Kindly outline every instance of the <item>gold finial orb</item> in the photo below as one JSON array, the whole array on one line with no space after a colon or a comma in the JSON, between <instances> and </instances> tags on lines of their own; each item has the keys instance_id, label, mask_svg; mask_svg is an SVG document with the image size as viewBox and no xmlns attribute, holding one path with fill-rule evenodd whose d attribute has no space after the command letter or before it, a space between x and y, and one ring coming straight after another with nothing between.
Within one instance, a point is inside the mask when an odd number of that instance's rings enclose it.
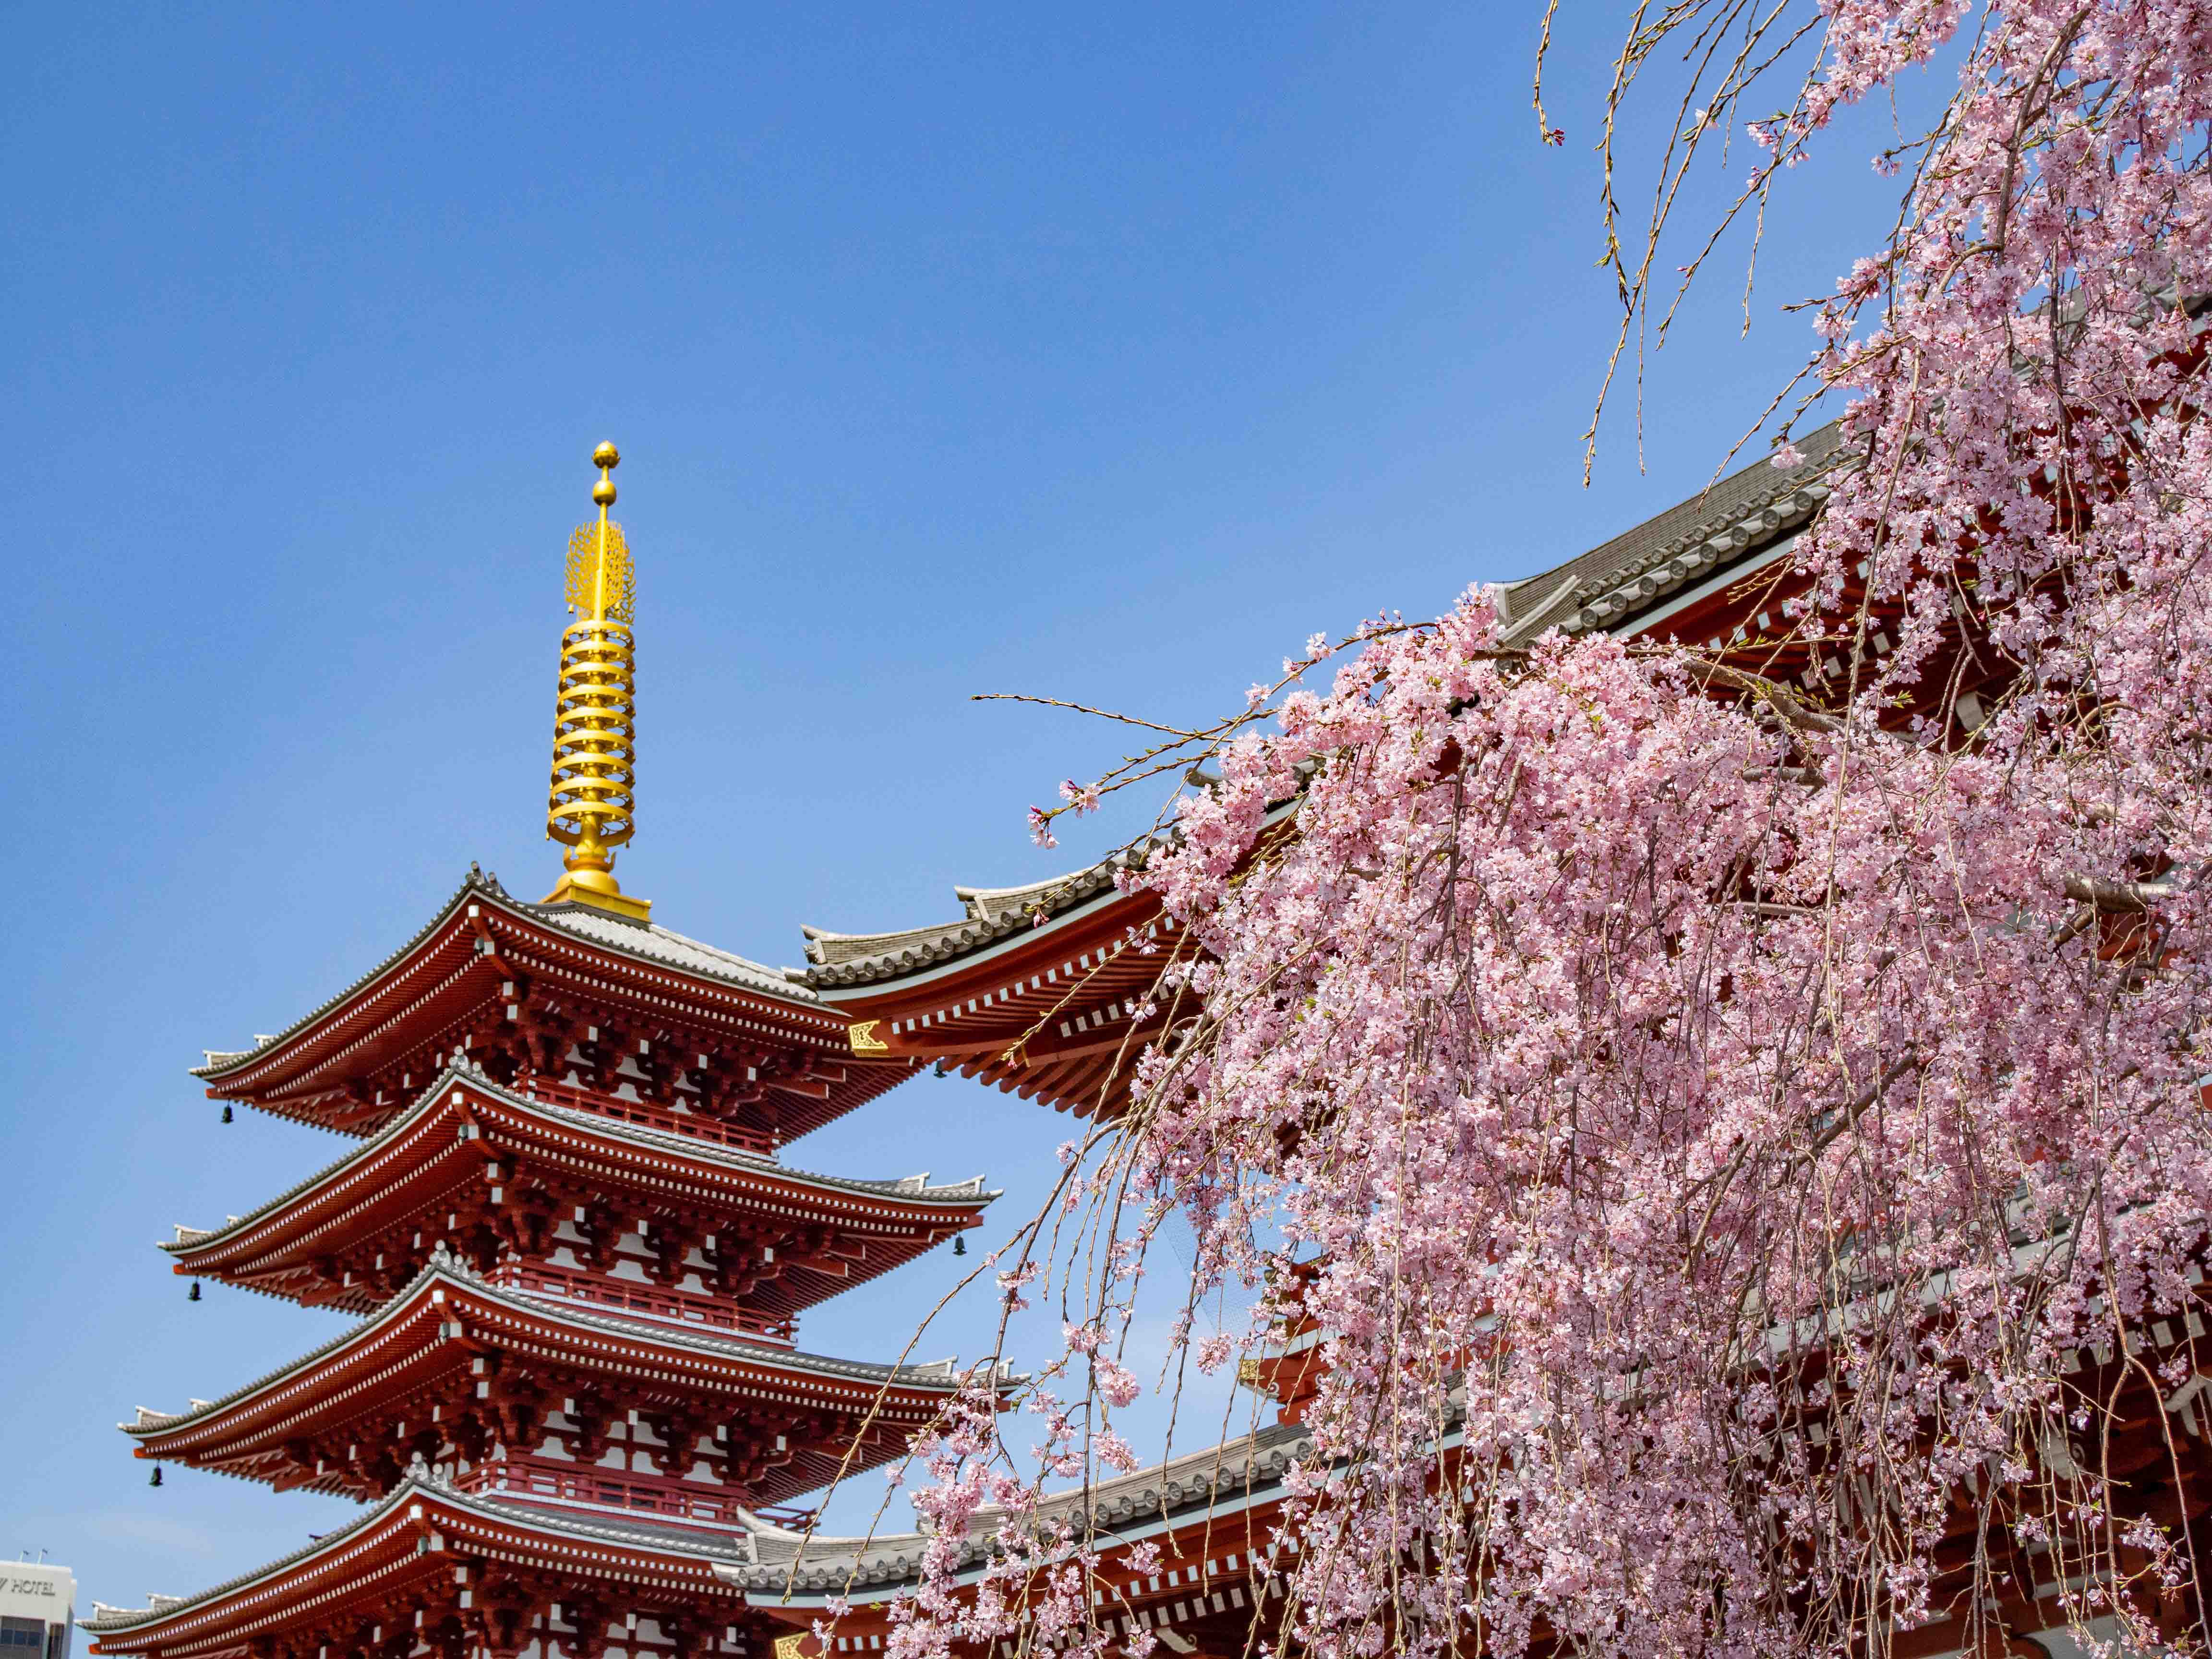
<instances>
[{"instance_id":1,"label":"gold finial orb","mask_svg":"<svg viewBox=\"0 0 2212 1659\"><path fill-rule=\"evenodd\" d=\"M619 465L620 456L616 445L611 442L601 442L593 452L592 464L603 469L611 469Z\"/></svg>"},{"instance_id":2,"label":"gold finial orb","mask_svg":"<svg viewBox=\"0 0 2212 1659\"><path fill-rule=\"evenodd\" d=\"M617 490L611 477L611 470L619 465L620 456L617 447L612 442L601 442L593 452L592 461L601 470L599 477L593 489L592 498L595 503L602 508L611 507L617 499Z\"/></svg>"}]
</instances>

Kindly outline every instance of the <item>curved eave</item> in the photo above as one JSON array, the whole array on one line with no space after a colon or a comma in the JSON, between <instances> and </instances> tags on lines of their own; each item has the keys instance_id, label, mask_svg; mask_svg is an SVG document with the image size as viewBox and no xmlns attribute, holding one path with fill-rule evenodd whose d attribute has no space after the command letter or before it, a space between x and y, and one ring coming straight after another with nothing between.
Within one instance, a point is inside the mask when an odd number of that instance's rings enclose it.
<instances>
[{"instance_id":1,"label":"curved eave","mask_svg":"<svg viewBox=\"0 0 2212 1659\"><path fill-rule=\"evenodd\" d=\"M952 951L860 983L823 988L822 999L848 1018L882 1015L890 1007L966 998L987 986L1000 985L1028 973L1032 966L1053 963L1159 915L1158 896L1146 889L1106 889L1040 924L1024 923L968 949Z\"/></svg>"},{"instance_id":2,"label":"curved eave","mask_svg":"<svg viewBox=\"0 0 2212 1659\"><path fill-rule=\"evenodd\" d=\"M384 1592L395 1569L406 1570L408 1582L450 1577L449 1556L496 1552L505 1559L581 1578L602 1578L690 1595L733 1596L737 1590L714 1570L744 1559L749 1550L743 1537L659 1534L635 1524L602 1522L454 1492L441 1482L411 1479L347 1526L322 1535L303 1549L197 1595L143 1609L100 1608L80 1626L95 1638L94 1653L183 1656L228 1652L291 1622L327 1618L332 1601L349 1600L348 1590Z\"/></svg>"},{"instance_id":3,"label":"curved eave","mask_svg":"<svg viewBox=\"0 0 2212 1659\"><path fill-rule=\"evenodd\" d=\"M734 1204L770 1200L833 1224L928 1229L951 1213L967 1227L1000 1194L976 1180L951 1187L915 1188L896 1181L858 1181L793 1170L757 1155L531 1099L463 1066L449 1066L402 1115L339 1159L249 1213L216 1229L162 1244L181 1273L215 1278L276 1272L307 1249L343 1248L349 1219L378 1231L392 1223L373 1214L374 1202L438 1162L453 1164L456 1181L475 1178L488 1148L510 1152L518 1139L586 1139L602 1158L629 1169L641 1189L681 1183L694 1192L717 1188ZM465 1121L490 1131L483 1146L441 1133Z\"/></svg>"},{"instance_id":4,"label":"curved eave","mask_svg":"<svg viewBox=\"0 0 2212 1659\"><path fill-rule=\"evenodd\" d=\"M1154 893L1139 890L1110 893L1069 915L958 960L894 981L837 994L855 1029L891 1059L939 1062L1006 1090L1079 1112L1113 1108L1138 1052L1165 1027L1173 998L1159 992L1159 972L1175 957L1179 932Z\"/></svg>"},{"instance_id":5,"label":"curved eave","mask_svg":"<svg viewBox=\"0 0 2212 1659\"><path fill-rule=\"evenodd\" d=\"M533 906L514 899L486 879L472 875L428 923L370 972L252 1050L219 1056L191 1072L216 1096L285 1109L285 1091L342 1060L376 1036L403 1049L397 1024L443 994L445 1001L475 1006L493 998L502 973L493 957L501 951L532 953L564 981L590 975L602 996L635 997L647 1009L676 1019L700 1018L731 1035L845 1051L843 1021L823 1009L814 993L772 970L661 929L645 929L570 907ZM344 1074L331 1072L310 1091L315 1097L343 1086ZM899 1079L868 1079L870 1097ZM455 988L464 981L483 981L465 998ZM454 1017L446 1009L427 1025Z\"/></svg>"},{"instance_id":6,"label":"curved eave","mask_svg":"<svg viewBox=\"0 0 2212 1659\"><path fill-rule=\"evenodd\" d=\"M963 1381L953 1368L892 1367L805 1354L613 1315L580 1312L562 1304L489 1285L457 1265L441 1260L366 1320L273 1372L184 1414L145 1413L137 1422L118 1425L139 1443L142 1455L190 1460L198 1448L228 1448L228 1456L243 1455L249 1445L293 1430L356 1367L390 1370L439 1342L464 1340L470 1313L489 1322L527 1325L542 1343L566 1343L565 1363L605 1367L627 1343L639 1363L655 1363L704 1387L718 1382L732 1396L787 1398L797 1407L820 1407L834 1395L867 1404L886 1391L884 1409L930 1410ZM457 1349L456 1363L474 1350Z\"/></svg>"},{"instance_id":7,"label":"curved eave","mask_svg":"<svg viewBox=\"0 0 2212 1659\"><path fill-rule=\"evenodd\" d=\"M1113 1115L1123 1108L1136 1057L1176 1018L1176 994L1159 983L1160 970L1177 957L1183 935L1151 888L1115 883L1046 920L993 939L989 942L869 983L823 988L822 997L853 1022L854 1045L895 1060L936 1062L1001 1089L1081 1115ZM1300 805L1295 798L1273 804L1261 823L1263 842L1286 832Z\"/></svg>"},{"instance_id":8,"label":"curved eave","mask_svg":"<svg viewBox=\"0 0 2212 1659\"><path fill-rule=\"evenodd\" d=\"M443 907L405 943L362 976L275 1034L257 1040L252 1048L216 1055L211 1053L207 1064L190 1069L190 1074L215 1086L231 1081L280 1054L303 1036L325 1024L337 1012L391 979L422 952L465 906L472 894L487 894L491 890L472 871Z\"/></svg>"},{"instance_id":9,"label":"curved eave","mask_svg":"<svg viewBox=\"0 0 2212 1659\"><path fill-rule=\"evenodd\" d=\"M162 1599L162 1604L141 1609L123 1609L95 1605L95 1613L78 1624L101 1641L95 1652L143 1652L216 1632L228 1613L234 1618L251 1618L245 1603L283 1605L282 1587L319 1562L359 1556L398 1520L410 1551L417 1534L404 1514L421 1490L410 1480L343 1527L319 1535L306 1547L190 1596ZM139 1638L130 1643L111 1640L127 1635Z\"/></svg>"}]
</instances>

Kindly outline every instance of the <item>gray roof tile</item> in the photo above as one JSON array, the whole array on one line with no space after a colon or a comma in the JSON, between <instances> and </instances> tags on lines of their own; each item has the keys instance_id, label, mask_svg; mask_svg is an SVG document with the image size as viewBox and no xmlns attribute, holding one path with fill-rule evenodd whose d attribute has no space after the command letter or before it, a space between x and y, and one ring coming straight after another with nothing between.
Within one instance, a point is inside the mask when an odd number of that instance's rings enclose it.
<instances>
[{"instance_id":1,"label":"gray roof tile","mask_svg":"<svg viewBox=\"0 0 2212 1659\"><path fill-rule=\"evenodd\" d=\"M1039 1507L1047 1516L1089 1503L1093 1526L1107 1530L1176 1514L1235 1495L1260 1495L1280 1483L1292 1461L1311 1454L1313 1442L1302 1428L1276 1423L1203 1449L1118 1478L1047 1496ZM828 1593L897 1583L915 1576L929 1539L922 1534L889 1534L866 1539L814 1537L765 1528L755 1535L756 1562L749 1566L717 1568L718 1575L760 1594ZM985 1507L971 1518L960 1562L963 1568L981 1563L1002 1516L1000 1510Z\"/></svg>"},{"instance_id":2,"label":"gray roof tile","mask_svg":"<svg viewBox=\"0 0 2212 1659\"><path fill-rule=\"evenodd\" d=\"M913 972L968 953L1032 927L1039 913L1052 920L1113 890L1118 872L1141 864L1141 854L1124 851L1090 866L1036 884L1002 889L955 887L964 914L954 921L934 926L882 933L842 934L808 925L801 927L811 966L793 975L810 986L828 988L866 984Z\"/></svg>"},{"instance_id":3,"label":"gray roof tile","mask_svg":"<svg viewBox=\"0 0 2212 1659\"><path fill-rule=\"evenodd\" d=\"M1575 633L1594 626L1617 627L1645 605L1698 574L1747 550L1749 544L1728 533L1747 520L1757 520L1771 507L1814 487L1851 458L1842 444L1840 424L1831 422L1798 441L1802 465L1781 470L1763 459L1717 481L1706 490L1557 567L1504 586L1506 637L1526 641L1556 625ZM1729 550L1695 570L1680 567L1717 536L1729 543ZM1583 617L1590 603L1625 589L1632 589L1620 606L1601 616ZM1759 532L1766 537L1783 526L1779 520ZM1818 496L1798 518L1808 517Z\"/></svg>"},{"instance_id":4,"label":"gray roof tile","mask_svg":"<svg viewBox=\"0 0 2212 1659\"><path fill-rule=\"evenodd\" d=\"M657 925L643 925L580 904L521 904L518 907L541 921L627 954L642 957L787 1000L812 1003L815 1000L810 988L790 980L780 970L689 938Z\"/></svg>"}]
</instances>

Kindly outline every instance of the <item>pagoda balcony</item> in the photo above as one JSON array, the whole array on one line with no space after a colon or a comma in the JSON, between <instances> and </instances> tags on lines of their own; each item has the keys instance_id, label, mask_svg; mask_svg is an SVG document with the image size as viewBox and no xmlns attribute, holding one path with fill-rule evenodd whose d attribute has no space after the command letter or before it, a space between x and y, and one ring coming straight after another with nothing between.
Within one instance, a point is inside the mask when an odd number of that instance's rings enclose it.
<instances>
[{"instance_id":1,"label":"pagoda balcony","mask_svg":"<svg viewBox=\"0 0 2212 1659\"><path fill-rule=\"evenodd\" d=\"M517 1502L606 1514L650 1516L665 1524L690 1525L726 1531L746 1528L751 1512L739 1493L687 1481L669 1481L538 1458L500 1458L454 1477L455 1488Z\"/></svg>"},{"instance_id":2,"label":"pagoda balcony","mask_svg":"<svg viewBox=\"0 0 2212 1659\"><path fill-rule=\"evenodd\" d=\"M708 1116L688 1108L678 1109L630 1097L540 1077L531 1079L523 1088L526 1097L667 1133L729 1147L759 1157L774 1159L778 1151L777 1137L763 1130Z\"/></svg>"},{"instance_id":3,"label":"pagoda balcony","mask_svg":"<svg viewBox=\"0 0 2212 1659\"><path fill-rule=\"evenodd\" d=\"M726 1299L669 1291L654 1285L541 1262L517 1261L501 1264L485 1275L487 1282L545 1296L588 1304L597 1309L617 1309L630 1316L727 1332L754 1340L788 1346L795 1340L797 1322L791 1318L770 1318L746 1307L732 1307Z\"/></svg>"}]
</instances>

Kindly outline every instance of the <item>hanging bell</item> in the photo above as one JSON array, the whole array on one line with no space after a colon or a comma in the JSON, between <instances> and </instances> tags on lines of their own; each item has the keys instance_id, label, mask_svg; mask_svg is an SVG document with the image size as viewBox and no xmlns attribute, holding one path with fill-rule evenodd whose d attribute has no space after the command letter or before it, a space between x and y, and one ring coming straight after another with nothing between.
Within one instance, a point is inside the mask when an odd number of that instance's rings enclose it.
<instances>
[{"instance_id":1,"label":"hanging bell","mask_svg":"<svg viewBox=\"0 0 2212 1659\"><path fill-rule=\"evenodd\" d=\"M149 1480L149 1486L159 1487L163 1485L163 1474L161 1469L158 1465L153 1469Z\"/></svg>"},{"instance_id":2,"label":"hanging bell","mask_svg":"<svg viewBox=\"0 0 2212 1659\"><path fill-rule=\"evenodd\" d=\"M954 1243L955 1246L953 1253L956 1257L963 1256L968 1253L963 1236L956 1235Z\"/></svg>"},{"instance_id":3,"label":"hanging bell","mask_svg":"<svg viewBox=\"0 0 2212 1659\"><path fill-rule=\"evenodd\" d=\"M188 1296L188 1300L193 1302L200 1301L202 1296L200 1284L196 1280L191 1283Z\"/></svg>"},{"instance_id":4,"label":"hanging bell","mask_svg":"<svg viewBox=\"0 0 2212 1659\"><path fill-rule=\"evenodd\" d=\"M234 1110L230 1105L225 1104L222 1109L221 1119L222 1124L231 1124L234 1121Z\"/></svg>"}]
</instances>

